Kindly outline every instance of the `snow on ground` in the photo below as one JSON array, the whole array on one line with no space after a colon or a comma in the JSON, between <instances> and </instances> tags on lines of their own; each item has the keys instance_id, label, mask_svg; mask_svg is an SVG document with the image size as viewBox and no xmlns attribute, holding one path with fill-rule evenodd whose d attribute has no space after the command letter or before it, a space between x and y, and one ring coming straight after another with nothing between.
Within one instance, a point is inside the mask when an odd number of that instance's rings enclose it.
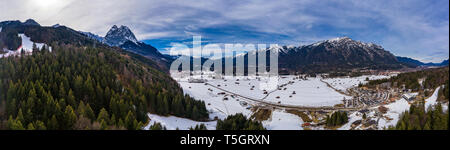
<instances>
[{"instance_id":1,"label":"snow on ground","mask_svg":"<svg viewBox=\"0 0 450 150\"><path fill-rule=\"evenodd\" d=\"M353 77L346 77L330 78L322 80L328 83L334 88L342 91L346 91L346 89L357 86L361 83L362 84L363 84L367 83L366 78L369 78L369 80L375 80L380 79L389 78L392 76L378 75L363 75L365 76Z\"/></svg>"},{"instance_id":2,"label":"snow on ground","mask_svg":"<svg viewBox=\"0 0 450 150\"><path fill-rule=\"evenodd\" d=\"M217 116L220 119L224 119L229 115L233 115L237 113L241 113L247 116L250 116L251 112L247 107L240 104L240 101L245 100L239 97L228 95L223 95L217 94L222 92L222 91L202 83L197 83L179 82L185 94L187 94L195 98L195 99L205 101L206 107L210 113L210 118L212 119ZM252 101L246 101L247 103L252 104ZM224 100L225 96L228 100Z\"/></svg>"},{"instance_id":3,"label":"snow on ground","mask_svg":"<svg viewBox=\"0 0 450 150\"><path fill-rule=\"evenodd\" d=\"M248 77L237 77L225 76L224 79L213 79L208 80L208 83L212 85L217 86L223 89L228 91L232 91L234 93L255 99L260 99L265 97L264 90L268 91L268 92L272 91L276 89L278 84L279 84L278 77L256 77L252 76Z\"/></svg>"},{"instance_id":4,"label":"snow on ground","mask_svg":"<svg viewBox=\"0 0 450 150\"><path fill-rule=\"evenodd\" d=\"M185 93L197 99L205 102L207 108L210 113L210 119L218 118L219 119L224 119L229 115L241 113L248 117L253 115L249 107L257 105L258 102L252 101L247 98L286 105L307 106L332 106L336 104L340 104L344 98L351 98L340 93L329 87L323 82L321 77L302 79L296 78L296 76L281 76L269 77L241 76L237 77L227 76L213 78L214 75L208 74L184 77L171 74L172 76L180 85ZM301 130L302 119L296 115L278 109L273 111L270 119L262 122L265 127L270 130L279 130L284 129ZM400 99L393 103L384 106L390 109L384 116L393 119L379 118L379 124L380 128L396 124L401 113L409 109L409 105L406 100ZM186 129L201 123L183 118L173 117L162 117L157 115L149 114L149 116L152 120L150 125L156 122L160 122L169 129ZM330 84L335 88L344 91L348 88L356 86L360 83L365 83L367 77L371 80L391 77L389 76L362 76L353 78L339 78L325 79L324 81ZM350 122L338 129L343 130L350 130L352 122L362 119L362 114L358 112L354 112L350 114ZM369 118L376 119L374 110L378 107L372 107L367 115ZM190 83L189 79L201 79L206 83ZM214 129L216 122L212 121L207 124L207 129ZM248 105L240 105L244 101ZM270 95L264 94L266 92Z\"/></svg>"},{"instance_id":5,"label":"snow on ground","mask_svg":"<svg viewBox=\"0 0 450 150\"><path fill-rule=\"evenodd\" d=\"M349 115L349 119L348 123L345 124L339 128L337 129L340 130L350 130L351 128L352 123L358 120L362 120L362 114L356 111L357 112L352 113Z\"/></svg>"},{"instance_id":6,"label":"snow on ground","mask_svg":"<svg viewBox=\"0 0 450 150\"><path fill-rule=\"evenodd\" d=\"M23 49L26 54L28 54L32 52L33 47L33 43L30 39L30 37L28 37L24 34L19 34L19 38L20 36L22 39L22 45L16 50L3 50L7 53L1 54L0 53L0 58L12 56L17 56L21 54L21 50ZM39 50L46 44L40 43L35 43L36 46ZM51 47L49 49L51 52Z\"/></svg>"},{"instance_id":7,"label":"snow on ground","mask_svg":"<svg viewBox=\"0 0 450 150\"><path fill-rule=\"evenodd\" d=\"M302 120L299 116L289 113L279 110L276 110L272 112L272 115L270 119L262 122L265 127L269 130L300 130L304 129L300 126L304 123L303 122Z\"/></svg>"},{"instance_id":8,"label":"snow on ground","mask_svg":"<svg viewBox=\"0 0 450 150\"><path fill-rule=\"evenodd\" d=\"M437 104L437 100L440 87L438 87L430 97L425 100L425 110L429 110L427 109L432 106Z\"/></svg>"},{"instance_id":9,"label":"snow on ground","mask_svg":"<svg viewBox=\"0 0 450 150\"><path fill-rule=\"evenodd\" d=\"M442 108L443 112L447 111L449 106L449 105L448 101L447 103L443 103L442 106Z\"/></svg>"},{"instance_id":10,"label":"snow on ground","mask_svg":"<svg viewBox=\"0 0 450 150\"><path fill-rule=\"evenodd\" d=\"M293 79L297 76L265 77L232 77L226 76L221 79L213 79L205 76L202 78L207 80L208 85L197 83L187 83L188 78L176 78L176 79L186 91L194 96L203 95L198 98L203 99L208 98L208 93L217 94L219 92L223 92L221 89L234 93L234 94L243 96L250 99L261 100L272 103L279 103L284 105L307 106L332 106L336 104L340 104L344 98L351 98L340 93L329 87L324 83L322 82L320 77L314 78L307 78L307 80L297 79ZM206 86L214 90L214 92L210 92ZM191 92L201 92L197 94ZM191 86L192 89L187 88Z\"/></svg>"},{"instance_id":11,"label":"snow on ground","mask_svg":"<svg viewBox=\"0 0 450 150\"><path fill-rule=\"evenodd\" d=\"M399 120L400 116L403 112L408 111L410 107L410 105L405 99L401 98L395 102L384 106L389 109L386 114L383 115L393 120L391 120L384 118L385 117L379 119L378 125L379 129L383 129L383 127L387 128L390 126L395 126Z\"/></svg>"},{"instance_id":12,"label":"snow on ground","mask_svg":"<svg viewBox=\"0 0 450 150\"><path fill-rule=\"evenodd\" d=\"M371 120L379 121L378 122L378 129L388 128L390 126L395 126L399 120L400 115L404 112L409 110L410 106L410 104L403 98L399 99L394 102L383 106L389 109L388 110L385 114L381 115L384 117L377 117L375 111L378 111L377 110L379 106L370 108L368 108L369 112L366 114L367 118L371 118ZM362 120L362 116L363 114L357 111L355 111L349 115L349 122L338 129L341 130L347 130L351 129L351 126L353 122L358 120ZM416 95L419 93L411 93L411 95ZM358 129L361 125L355 128Z\"/></svg>"},{"instance_id":13,"label":"snow on ground","mask_svg":"<svg viewBox=\"0 0 450 150\"><path fill-rule=\"evenodd\" d=\"M336 104L340 104L344 98L349 99L351 98L340 93L329 87L324 83L320 81L322 78L307 78L307 80L295 80L293 84L288 84L285 86L269 95L265 100L271 102L276 103L280 102L280 104L300 106L332 106ZM289 82L292 77L290 76L281 80L281 83L285 83Z\"/></svg>"},{"instance_id":14,"label":"snow on ground","mask_svg":"<svg viewBox=\"0 0 450 150\"><path fill-rule=\"evenodd\" d=\"M378 128L380 129L387 128L390 126L395 126L399 120L401 114L409 110L410 106L410 105L406 99L402 98L392 103L385 105L384 107L388 108L388 110L386 114L383 114L384 117L380 118L378 122ZM416 96L419 94L417 93L410 93L410 95ZM378 109L378 107L374 107L377 109Z\"/></svg>"},{"instance_id":15,"label":"snow on ground","mask_svg":"<svg viewBox=\"0 0 450 150\"><path fill-rule=\"evenodd\" d=\"M363 118L363 113L358 112L360 111L356 111L350 114L349 115L349 119L348 123L347 123L343 125L339 128L337 129L340 130L348 130L352 129L351 124L352 126L352 123L358 120L362 120ZM373 111L371 111L366 114L366 115L368 118L371 117L373 118L375 114L375 112ZM354 127L354 129L361 129L359 128L363 125L361 124L357 125L359 126Z\"/></svg>"},{"instance_id":16,"label":"snow on ground","mask_svg":"<svg viewBox=\"0 0 450 150\"><path fill-rule=\"evenodd\" d=\"M166 117L153 114L148 114L149 118L151 119L149 124L145 127L144 128L145 130L149 130L150 126L156 123L157 122L164 126L169 130L176 130L177 126L180 130L189 130L190 127L194 127L197 125L204 124L207 128L209 130L215 130L217 121L204 122L194 121L189 119L172 116L170 116Z\"/></svg>"},{"instance_id":17,"label":"snow on ground","mask_svg":"<svg viewBox=\"0 0 450 150\"><path fill-rule=\"evenodd\" d=\"M196 99L204 101L210 114L210 119L216 118L223 119L230 115L241 113L250 118L252 113L248 106L252 106L258 103L242 97L241 96L257 100L262 100L273 103L278 103L286 105L307 106L331 106L342 103L343 98L351 98L337 92L322 82L320 77L315 78L299 79L294 76L257 77L253 76L241 76L235 77L229 76L225 76L213 79L213 75L199 75L187 77L176 76L172 75L173 78L178 81L184 92ZM301 125L303 122L300 117L280 110L274 110L270 120L263 121L263 125L270 130L291 129L298 130L302 129ZM202 79L208 84L202 83L188 83L189 79ZM242 100L249 104L247 106L241 105ZM265 91L270 95L264 94Z\"/></svg>"}]
</instances>

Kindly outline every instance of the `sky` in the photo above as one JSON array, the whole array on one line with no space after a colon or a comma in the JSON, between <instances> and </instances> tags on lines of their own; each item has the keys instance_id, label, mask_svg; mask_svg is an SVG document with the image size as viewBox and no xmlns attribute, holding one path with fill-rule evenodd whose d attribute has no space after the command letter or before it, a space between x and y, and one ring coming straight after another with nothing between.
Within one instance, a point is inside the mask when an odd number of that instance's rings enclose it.
<instances>
[{"instance_id":1,"label":"sky","mask_svg":"<svg viewBox=\"0 0 450 150\"><path fill-rule=\"evenodd\" d=\"M191 43L193 36L202 36L203 44L218 44L231 43L254 44L303 45L337 37L346 36L358 41L374 43L380 45L395 55L410 57L425 62L440 62L449 57L449 0L436 0L430 1L418 0L294 0L264 1L260 0L0 0L0 21L11 20L24 20L32 18L42 25L50 26L56 24L61 24L78 30L91 32L103 36L114 25L127 25L135 34L138 39L154 46L164 53L176 43Z\"/></svg>"}]
</instances>

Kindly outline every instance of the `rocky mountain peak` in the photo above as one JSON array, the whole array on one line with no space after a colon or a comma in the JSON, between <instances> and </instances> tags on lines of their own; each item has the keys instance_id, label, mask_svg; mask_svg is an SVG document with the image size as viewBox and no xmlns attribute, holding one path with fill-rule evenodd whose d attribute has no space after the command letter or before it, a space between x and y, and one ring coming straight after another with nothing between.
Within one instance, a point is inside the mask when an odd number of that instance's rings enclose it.
<instances>
[{"instance_id":1,"label":"rocky mountain peak","mask_svg":"<svg viewBox=\"0 0 450 150\"><path fill-rule=\"evenodd\" d=\"M123 44L128 41L130 41L134 43L138 43L138 41L135 36L133 32L126 26L123 26L123 25L119 27L117 25L113 25L111 29L108 31L106 36L105 37L106 43L112 46L119 46Z\"/></svg>"},{"instance_id":2,"label":"rocky mountain peak","mask_svg":"<svg viewBox=\"0 0 450 150\"><path fill-rule=\"evenodd\" d=\"M30 19L26 20L23 24L23 25L27 25L40 26L40 24L36 22L36 21L32 19Z\"/></svg>"},{"instance_id":3,"label":"rocky mountain peak","mask_svg":"<svg viewBox=\"0 0 450 150\"><path fill-rule=\"evenodd\" d=\"M347 41L351 41L352 39L346 36L342 37L339 37L327 40L325 41L332 42L338 42Z\"/></svg>"},{"instance_id":4,"label":"rocky mountain peak","mask_svg":"<svg viewBox=\"0 0 450 150\"><path fill-rule=\"evenodd\" d=\"M325 45L324 46L332 48L333 47L341 49L344 48L344 49L351 48L359 47L360 48L374 50L380 50L385 49L380 46L376 44L371 43L367 43L359 41L357 41L345 36L346 37L339 37L331 39L318 42L315 43L308 46L316 47L315 46Z\"/></svg>"}]
</instances>

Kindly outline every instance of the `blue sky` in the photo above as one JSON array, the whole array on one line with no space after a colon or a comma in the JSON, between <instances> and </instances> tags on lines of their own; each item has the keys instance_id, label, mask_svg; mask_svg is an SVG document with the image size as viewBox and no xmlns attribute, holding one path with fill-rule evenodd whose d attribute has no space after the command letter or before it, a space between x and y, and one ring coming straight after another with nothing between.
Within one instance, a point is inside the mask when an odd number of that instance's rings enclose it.
<instances>
[{"instance_id":1,"label":"blue sky","mask_svg":"<svg viewBox=\"0 0 450 150\"><path fill-rule=\"evenodd\" d=\"M336 37L347 36L355 40L379 44L389 51L396 55L411 57L426 62L439 62L449 57L449 0L435 0L431 1L421 0L343 0L336 1L328 0L281 0L273 1L251 0L151 0L25 0L1 0L7 2L0 6L0 20L25 20L29 18L33 18L43 25L62 24L78 30L89 31L103 36L113 24L129 26L134 32L138 39L156 47L163 52L175 43L189 43L193 35L201 35L204 43L214 43L221 44L225 43L297 45L307 44Z\"/></svg>"}]
</instances>

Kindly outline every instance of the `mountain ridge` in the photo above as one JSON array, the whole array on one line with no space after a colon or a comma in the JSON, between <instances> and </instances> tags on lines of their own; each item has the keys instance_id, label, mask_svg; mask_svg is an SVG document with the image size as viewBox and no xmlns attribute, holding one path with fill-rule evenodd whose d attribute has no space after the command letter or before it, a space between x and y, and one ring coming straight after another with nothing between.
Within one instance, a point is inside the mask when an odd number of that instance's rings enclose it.
<instances>
[{"instance_id":1,"label":"mountain ridge","mask_svg":"<svg viewBox=\"0 0 450 150\"><path fill-rule=\"evenodd\" d=\"M312 44L295 47L286 47L288 46L276 47L281 52L279 58L280 68L289 72L300 72L307 73L312 72L319 73L317 72L340 71L350 71L354 69L397 69L402 67L395 56L381 46L371 43L366 43L354 40L348 37L341 37L332 39L321 41Z\"/></svg>"},{"instance_id":2,"label":"mountain ridge","mask_svg":"<svg viewBox=\"0 0 450 150\"><path fill-rule=\"evenodd\" d=\"M131 29L126 26L122 25L121 24L119 28L117 25L113 25L104 37L88 32L79 31L85 35L89 38L93 39L98 42L112 46L119 47L125 50L141 55L150 59L156 62L164 71L168 71L170 61L173 61L173 58L162 54L153 46L137 40L134 34Z\"/></svg>"},{"instance_id":3,"label":"mountain ridge","mask_svg":"<svg viewBox=\"0 0 450 150\"><path fill-rule=\"evenodd\" d=\"M437 63L431 63L433 62L425 63L420 61L412 58L399 56L396 56L399 61L400 62L411 67L428 66L444 66L448 65L448 63L449 59L445 60L441 61L443 62Z\"/></svg>"},{"instance_id":4,"label":"mountain ridge","mask_svg":"<svg viewBox=\"0 0 450 150\"><path fill-rule=\"evenodd\" d=\"M2 79L0 83L0 101L5 102L0 104L4 108L8 105L6 113L0 113L0 122L11 122L6 126L0 126L0 128L15 129L23 129L26 125L39 123L39 129L61 130L80 129L128 129L132 130L141 129L148 120L148 113L167 116L171 115L201 121L209 119L204 102L196 100L184 94L178 83L169 75L157 66L153 65L155 62L140 55L122 49L118 47L112 47L105 44L99 43L79 32L67 27L60 26L56 28L31 25L5 23L0 22L2 30L0 34L0 43L6 39L5 33L12 35L25 34L31 41L48 44L51 50L46 47L39 50L35 49L28 55L11 56L0 58L0 75ZM79 127L73 124L83 119L87 126ZM7 119L9 118L23 118L21 110L28 110L25 119ZM26 103L31 105L22 105Z\"/></svg>"}]
</instances>

